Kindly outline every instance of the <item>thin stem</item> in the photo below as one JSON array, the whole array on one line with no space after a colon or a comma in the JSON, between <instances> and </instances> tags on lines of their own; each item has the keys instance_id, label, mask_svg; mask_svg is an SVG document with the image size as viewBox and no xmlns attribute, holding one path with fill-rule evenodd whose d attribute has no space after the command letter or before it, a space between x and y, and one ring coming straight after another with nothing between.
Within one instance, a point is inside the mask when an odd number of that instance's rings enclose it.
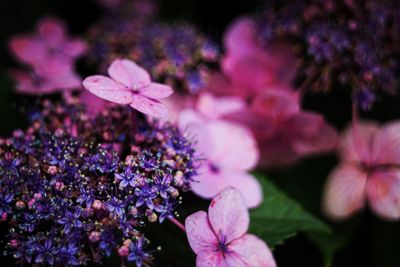
<instances>
[{"instance_id":1,"label":"thin stem","mask_svg":"<svg viewBox=\"0 0 400 267\"><path fill-rule=\"evenodd\" d=\"M174 218L173 217L168 219L180 229L184 232L186 232L185 227L185 226Z\"/></svg>"}]
</instances>

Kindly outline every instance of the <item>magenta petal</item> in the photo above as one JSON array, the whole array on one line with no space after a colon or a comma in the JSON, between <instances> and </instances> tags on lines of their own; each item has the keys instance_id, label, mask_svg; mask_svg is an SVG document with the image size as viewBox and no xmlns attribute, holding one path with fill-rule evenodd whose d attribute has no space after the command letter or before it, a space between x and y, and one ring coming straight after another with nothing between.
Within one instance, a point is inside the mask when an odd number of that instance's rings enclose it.
<instances>
[{"instance_id":1,"label":"magenta petal","mask_svg":"<svg viewBox=\"0 0 400 267\"><path fill-rule=\"evenodd\" d=\"M38 24L38 31L40 35L41 39L42 37L50 47L59 49L63 46L65 41L66 41L66 29L64 24L58 19L49 17L49 18L42 19Z\"/></svg>"},{"instance_id":2,"label":"magenta petal","mask_svg":"<svg viewBox=\"0 0 400 267\"><path fill-rule=\"evenodd\" d=\"M24 36L15 37L10 40L9 45L11 50L17 57L21 62L29 64L33 66L37 66L41 65L46 61L47 57L46 47L44 43L40 40L36 38Z\"/></svg>"},{"instance_id":3,"label":"magenta petal","mask_svg":"<svg viewBox=\"0 0 400 267\"><path fill-rule=\"evenodd\" d=\"M233 251L239 258L243 262L243 266L262 267L276 267L276 263L270 250L264 241L255 236L250 234L247 234L242 237L234 241L229 245L229 249Z\"/></svg>"},{"instance_id":4,"label":"magenta petal","mask_svg":"<svg viewBox=\"0 0 400 267\"><path fill-rule=\"evenodd\" d=\"M189 243L193 251L197 254L204 252L214 252L218 245L218 241L216 236L212 230L209 223L207 213L203 211L199 211L187 217L185 221L185 228Z\"/></svg>"},{"instance_id":5,"label":"magenta petal","mask_svg":"<svg viewBox=\"0 0 400 267\"><path fill-rule=\"evenodd\" d=\"M216 196L212 200L208 210L209 218L210 223L212 228L217 235L220 240L224 239L226 243L230 243L231 241L240 237L245 234L248 228L249 224L249 214L243 198L239 191L231 187L228 187L221 192Z\"/></svg>"}]
</instances>

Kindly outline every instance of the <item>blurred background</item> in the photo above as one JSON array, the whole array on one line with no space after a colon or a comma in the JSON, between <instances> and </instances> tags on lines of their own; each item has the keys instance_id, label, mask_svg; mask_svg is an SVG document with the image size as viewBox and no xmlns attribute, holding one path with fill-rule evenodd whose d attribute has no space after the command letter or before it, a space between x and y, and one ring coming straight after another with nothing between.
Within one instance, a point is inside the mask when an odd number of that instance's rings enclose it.
<instances>
[{"instance_id":1,"label":"blurred background","mask_svg":"<svg viewBox=\"0 0 400 267\"><path fill-rule=\"evenodd\" d=\"M327 175L337 162L335 155L328 155L309 158L290 168L269 171L265 174L281 189L294 199L300 202L306 210L332 224L335 231L332 238L338 239L335 243L337 248L332 266L342 267L351 266L374 266L393 267L400 266L399 248L400 232L400 227L399 223L383 221L373 216L367 208L349 221L339 224L333 224L324 218L320 211L321 195L322 189ZM49 14L57 16L65 21L73 35L83 34L91 24L100 18L103 11L94 1L86 0L77 1L59 0L42 0L38 1L26 0L2 0L0 6L0 136L7 136L13 129L24 126L24 118L20 111L22 106L32 100L13 94L13 83L7 76L7 70L16 66L16 62L12 59L7 48L7 40L12 34L32 31L39 18ZM268 2L241 0L219 2L212 0L160 0L160 9L161 21L187 21L194 24L203 32L213 38L216 42L220 43L224 31L231 21L242 14L255 12ZM327 120L332 123L341 131L349 122L351 117L351 101L350 92L344 88L339 88L329 93L321 94L307 94L303 104L307 109L319 111L324 114ZM322 256L317 246L303 235L299 234L276 247L274 254L277 260L278 266L323 266ZM399 97L381 97L373 110L367 114L362 114L362 117L386 121L400 118ZM181 253L191 253L189 249Z\"/></svg>"}]
</instances>

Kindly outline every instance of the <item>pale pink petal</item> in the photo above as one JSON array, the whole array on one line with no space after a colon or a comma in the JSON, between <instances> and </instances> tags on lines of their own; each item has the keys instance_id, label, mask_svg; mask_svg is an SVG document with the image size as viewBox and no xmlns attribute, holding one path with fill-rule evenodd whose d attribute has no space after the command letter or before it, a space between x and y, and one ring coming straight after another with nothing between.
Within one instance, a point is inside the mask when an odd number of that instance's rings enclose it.
<instances>
[{"instance_id":1,"label":"pale pink petal","mask_svg":"<svg viewBox=\"0 0 400 267\"><path fill-rule=\"evenodd\" d=\"M224 189L230 186L225 176L218 173L211 172L208 168L208 166L204 166L199 169L199 175L195 177L195 181L191 181L190 185L193 192L199 196L203 198L209 199L215 196Z\"/></svg>"},{"instance_id":2,"label":"pale pink petal","mask_svg":"<svg viewBox=\"0 0 400 267\"><path fill-rule=\"evenodd\" d=\"M46 42L50 47L55 48L59 48L63 46L66 38L66 31L64 23L59 20L60 19L52 18L46 18L41 20L38 24L38 31L40 35Z\"/></svg>"},{"instance_id":3,"label":"pale pink petal","mask_svg":"<svg viewBox=\"0 0 400 267\"><path fill-rule=\"evenodd\" d=\"M253 175L238 171L227 171L221 170L217 172L214 172L207 167L209 166L204 166L199 169L199 174L194 181L191 182L191 188L193 192L201 197L208 199L213 197L227 187L232 187L238 190L242 195L246 205L249 208L253 208L261 204L263 197L262 189L257 179Z\"/></svg>"},{"instance_id":4,"label":"pale pink petal","mask_svg":"<svg viewBox=\"0 0 400 267\"><path fill-rule=\"evenodd\" d=\"M212 155L208 155L208 159L218 166L219 168L237 170L248 170L256 166L259 158L259 153L257 144L251 132L246 128L238 124L217 120L206 124L213 144L214 145Z\"/></svg>"},{"instance_id":5,"label":"pale pink petal","mask_svg":"<svg viewBox=\"0 0 400 267\"><path fill-rule=\"evenodd\" d=\"M204 252L210 252L214 251L218 246L218 242L217 238L215 234L212 230L208 220L208 214L204 211L199 211L187 217L185 221L185 227L188 240L191 247L193 251L197 254Z\"/></svg>"},{"instance_id":6,"label":"pale pink petal","mask_svg":"<svg viewBox=\"0 0 400 267\"><path fill-rule=\"evenodd\" d=\"M226 188L213 198L208 210L209 220L212 228L217 235L220 241L224 240L226 243L230 243L231 241L240 237L246 233L249 226L249 214L243 198L239 191L231 187Z\"/></svg>"},{"instance_id":7,"label":"pale pink petal","mask_svg":"<svg viewBox=\"0 0 400 267\"><path fill-rule=\"evenodd\" d=\"M115 103L124 104L130 104L133 100L133 96L132 91L129 90L124 86L105 76L98 75L94 75L86 78L83 82L83 86L89 91L94 94L104 99Z\"/></svg>"},{"instance_id":8,"label":"pale pink petal","mask_svg":"<svg viewBox=\"0 0 400 267\"><path fill-rule=\"evenodd\" d=\"M340 220L345 219L360 209L365 205L367 175L355 166L348 164L343 164L334 169L334 170L329 176L327 183L325 187L324 200L323 204L326 214L333 219Z\"/></svg>"},{"instance_id":9,"label":"pale pink petal","mask_svg":"<svg viewBox=\"0 0 400 267\"><path fill-rule=\"evenodd\" d=\"M15 37L10 40L9 45L12 52L16 55L18 59L24 63L30 64L34 66L40 65L46 61L46 48L45 44L38 39L31 37L21 36L19 37Z\"/></svg>"},{"instance_id":10,"label":"pale pink petal","mask_svg":"<svg viewBox=\"0 0 400 267\"><path fill-rule=\"evenodd\" d=\"M215 97L209 93L202 93L199 97L196 106L197 110L202 114L206 116L211 119L217 119L234 112L237 112L245 108L246 104L241 98L235 97Z\"/></svg>"},{"instance_id":11,"label":"pale pink petal","mask_svg":"<svg viewBox=\"0 0 400 267\"><path fill-rule=\"evenodd\" d=\"M200 120L196 122L196 119L200 119L202 118L196 117L197 113L191 112L191 110L187 110L180 113L179 128L184 132L185 136L188 140L191 140L196 149L196 153L199 158L206 158L210 155L212 155L213 147L214 147L211 142L217 141L210 138L210 134L204 122Z\"/></svg>"},{"instance_id":12,"label":"pale pink petal","mask_svg":"<svg viewBox=\"0 0 400 267\"><path fill-rule=\"evenodd\" d=\"M234 171L221 171L221 175L225 178L227 185L236 189L240 192L243 197L247 207L250 208L254 208L260 205L263 199L263 194L261 186L257 179L252 175L244 172Z\"/></svg>"},{"instance_id":13,"label":"pale pink petal","mask_svg":"<svg viewBox=\"0 0 400 267\"><path fill-rule=\"evenodd\" d=\"M247 234L242 237L238 239L233 241L229 246L229 250L233 251L233 254L237 255L244 264L243 266L260 267L277 267L273 256L270 250L264 241L255 236L250 234ZM227 257L233 257L228 254Z\"/></svg>"},{"instance_id":14,"label":"pale pink petal","mask_svg":"<svg viewBox=\"0 0 400 267\"><path fill-rule=\"evenodd\" d=\"M349 126L342 138L340 145L340 150L342 159L346 161L354 161L367 163L371 163L371 150L375 134L378 132L379 128L377 123L369 122L357 122L356 124Z\"/></svg>"},{"instance_id":15,"label":"pale pink petal","mask_svg":"<svg viewBox=\"0 0 400 267\"><path fill-rule=\"evenodd\" d=\"M150 85L151 81L150 77L147 71L142 68L132 61L125 59L115 59L112 63L108 69L108 73L110 77L119 82L132 89L137 90L146 86Z\"/></svg>"},{"instance_id":16,"label":"pale pink petal","mask_svg":"<svg viewBox=\"0 0 400 267\"><path fill-rule=\"evenodd\" d=\"M383 218L390 220L396 220L400 218L400 171L396 170L389 170L387 171L377 171L368 179L367 186L367 191L369 203L374 212Z\"/></svg>"},{"instance_id":17,"label":"pale pink petal","mask_svg":"<svg viewBox=\"0 0 400 267\"><path fill-rule=\"evenodd\" d=\"M371 162L375 164L400 164L400 122L396 121L383 125L380 129L375 135L371 149Z\"/></svg>"},{"instance_id":18,"label":"pale pink petal","mask_svg":"<svg viewBox=\"0 0 400 267\"><path fill-rule=\"evenodd\" d=\"M231 266L226 263L222 253L221 253L217 251L215 252L204 252L197 255L196 262L196 267L234 267L233 265Z\"/></svg>"},{"instance_id":19,"label":"pale pink petal","mask_svg":"<svg viewBox=\"0 0 400 267\"><path fill-rule=\"evenodd\" d=\"M165 119L168 115L168 110L165 105L155 100L150 99L141 95L135 94L132 97L131 107L145 114L156 118Z\"/></svg>"},{"instance_id":20,"label":"pale pink petal","mask_svg":"<svg viewBox=\"0 0 400 267\"><path fill-rule=\"evenodd\" d=\"M149 98L156 99L161 99L169 97L172 93L173 95L173 91L171 87L163 84L155 83L151 83L150 85L139 89L140 94L141 94Z\"/></svg>"},{"instance_id":21,"label":"pale pink petal","mask_svg":"<svg viewBox=\"0 0 400 267\"><path fill-rule=\"evenodd\" d=\"M205 125L206 121L204 117L199 114L199 113L192 109L185 109L181 111L179 115L178 122L179 128L183 130L183 131L187 131L185 130L192 125L201 125L201 126Z\"/></svg>"}]
</instances>

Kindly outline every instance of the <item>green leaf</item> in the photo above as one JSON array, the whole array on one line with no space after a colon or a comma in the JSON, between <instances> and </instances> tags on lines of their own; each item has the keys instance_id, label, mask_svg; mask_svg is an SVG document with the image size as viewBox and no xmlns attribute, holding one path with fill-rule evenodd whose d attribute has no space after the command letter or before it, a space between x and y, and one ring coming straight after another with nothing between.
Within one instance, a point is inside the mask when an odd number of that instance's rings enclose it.
<instances>
[{"instance_id":1,"label":"green leaf","mask_svg":"<svg viewBox=\"0 0 400 267\"><path fill-rule=\"evenodd\" d=\"M295 235L300 231L309 232L315 232L328 234L332 231L325 223L306 211L294 200L287 196L281 191L271 182L264 177L260 177L260 181L262 185L264 194L264 200L261 206L250 213L251 221L250 228L250 232L255 234L266 241L270 247L283 243L284 240Z\"/></svg>"}]
</instances>

